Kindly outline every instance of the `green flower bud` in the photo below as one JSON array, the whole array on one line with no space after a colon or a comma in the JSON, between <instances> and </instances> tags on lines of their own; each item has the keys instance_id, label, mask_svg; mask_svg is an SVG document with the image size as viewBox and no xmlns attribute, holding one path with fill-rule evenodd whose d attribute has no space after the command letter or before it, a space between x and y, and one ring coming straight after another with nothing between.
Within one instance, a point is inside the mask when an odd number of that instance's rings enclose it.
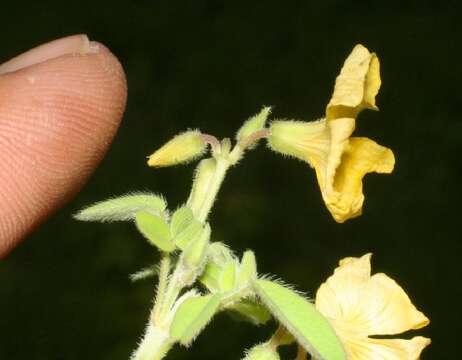
<instances>
[{"instance_id":1,"label":"green flower bud","mask_svg":"<svg viewBox=\"0 0 462 360\"><path fill-rule=\"evenodd\" d=\"M196 169L194 178L193 185L187 204L190 208L195 216L197 215L210 188L211 184L213 180L213 176L216 170L216 160L213 158L208 158L200 161Z\"/></svg>"},{"instance_id":2,"label":"green flower bud","mask_svg":"<svg viewBox=\"0 0 462 360\"><path fill-rule=\"evenodd\" d=\"M266 121L271 111L271 107L264 107L259 113L247 120L239 130L236 136L236 140L240 142L245 141L249 137L256 132L261 130L265 128ZM254 146L256 141L254 140L246 145L251 148Z\"/></svg>"}]
</instances>

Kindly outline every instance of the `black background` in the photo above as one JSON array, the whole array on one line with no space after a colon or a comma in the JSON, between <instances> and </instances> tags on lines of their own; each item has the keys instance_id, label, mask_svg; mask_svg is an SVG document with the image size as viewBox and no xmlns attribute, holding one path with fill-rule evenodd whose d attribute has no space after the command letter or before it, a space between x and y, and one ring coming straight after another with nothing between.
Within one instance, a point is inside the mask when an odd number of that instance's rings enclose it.
<instances>
[{"instance_id":1,"label":"black background","mask_svg":"<svg viewBox=\"0 0 462 360\"><path fill-rule=\"evenodd\" d=\"M253 1L141 1L20 2L3 4L0 16L1 61L48 40L76 33L87 33L91 39L103 42L118 56L127 73L129 90L128 105L123 124L105 160L83 191L0 264L0 359L127 359L143 330L155 288L152 280L131 284L128 275L157 260L157 256L130 224L96 224L75 222L70 215L89 203L133 190L152 190L166 196L172 209L182 203L188 195L193 165L153 171L145 165L145 156L180 131L196 127L219 137L232 136L244 120L265 105L274 105L273 116L310 120L322 116L343 61L356 43L362 43L380 56L383 85L377 101L381 112L364 111L358 118L356 135L367 136L393 149L398 161L393 175L368 175L365 180L366 201L363 216L340 226L333 221L324 206L312 170L301 162L284 158L260 146L229 173L211 218L215 240L223 240L239 253L251 247L257 254L260 272L275 274L313 296L316 288L331 274L339 258L373 252L373 271L387 273L404 287L416 306L431 319L431 325L417 333L431 337L433 343L424 353L422 359L458 359L461 328L460 261L461 152L462 148L460 10L450 1ZM240 359L243 349L267 338L276 325L260 328L232 321L225 315L219 315L188 351L176 347L168 359Z\"/></svg>"}]
</instances>

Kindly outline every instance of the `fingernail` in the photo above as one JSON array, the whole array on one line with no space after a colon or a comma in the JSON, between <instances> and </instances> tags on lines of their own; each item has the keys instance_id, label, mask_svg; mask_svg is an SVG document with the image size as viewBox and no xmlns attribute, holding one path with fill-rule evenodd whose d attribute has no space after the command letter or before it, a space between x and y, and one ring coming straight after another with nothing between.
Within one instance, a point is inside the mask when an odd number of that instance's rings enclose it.
<instances>
[{"instance_id":1,"label":"fingernail","mask_svg":"<svg viewBox=\"0 0 462 360\"><path fill-rule=\"evenodd\" d=\"M55 40L39 46L23 53L0 65L0 75L8 73L40 63L52 59L68 54L78 54L82 55L90 53L95 53L99 52L99 47L97 43L89 41L87 35L74 35L71 36Z\"/></svg>"}]
</instances>

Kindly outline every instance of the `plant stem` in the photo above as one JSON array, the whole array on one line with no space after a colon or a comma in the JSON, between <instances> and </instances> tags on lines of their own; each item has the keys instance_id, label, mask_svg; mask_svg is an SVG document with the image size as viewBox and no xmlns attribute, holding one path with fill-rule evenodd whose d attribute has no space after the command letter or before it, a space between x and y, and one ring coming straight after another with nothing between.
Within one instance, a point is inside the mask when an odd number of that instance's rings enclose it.
<instances>
[{"instance_id":1,"label":"plant stem","mask_svg":"<svg viewBox=\"0 0 462 360\"><path fill-rule=\"evenodd\" d=\"M167 286L168 278L170 270L170 257L167 253L163 255L160 266L159 275L159 281L154 305L153 310L151 314L151 321L155 324L160 324L160 312L162 308L163 302L164 304L165 293Z\"/></svg>"},{"instance_id":2,"label":"plant stem","mask_svg":"<svg viewBox=\"0 0 462 360\"><path fill-rule=\"evenodd\" d=\"M133 354L130 360L162 360L171 348L173 344L169 337L168 332L152 325L153 324L149 324L144 337L137 350Z\"/></svg>"},{"instance_id":3,"label":"plant stem","mask_svg":"<svg viewBox=\"0 0 462 360\"><path fill-rule=\"evenodd\" d=\"M183 287L179 280L179 274L180 270L178 266L177 266L171 277L168 285L165 292L164 299L162 305L159 310L159 314L160 318L164 319L167 315L171 308L175 302Z\"/></svg>"}]
</instances>

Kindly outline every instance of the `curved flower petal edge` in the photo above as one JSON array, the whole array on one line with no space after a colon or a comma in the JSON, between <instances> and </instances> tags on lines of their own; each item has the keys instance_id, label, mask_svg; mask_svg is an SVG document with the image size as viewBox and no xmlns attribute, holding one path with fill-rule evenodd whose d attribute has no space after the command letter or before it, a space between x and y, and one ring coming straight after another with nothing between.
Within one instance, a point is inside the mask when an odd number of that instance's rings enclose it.
<instances>
[{"instance_id":1,"label":"curved flower petal edge","mask_svg":"<svg viewBox=\"0 0 462 360\"><path fill-rule=\"evenodd\" d=\"M356 45L352 52L346 60L340 74L337 78L332 98L326 108L326 117L319 120L311 122L281 120L272 122L268 139L269 146L275 151L295 157L308 163L315 169L324 202L336 221L341 223L349 219L361 215L364 198L362 187L362 179L368 172L391 173L394 167L395 159L392 151L367 138L350 137L355 128L356 117L363 108L378 110L375 99L381 84L378 59L376 55L369 52L363 45Z\"/></svg>"},{"instance_id":2,"label":"curved flower petal edge","mask_svg":"<svg viewBox=\"0 0 462 360\"><path fill-rule=\"evenodd\" d=\"M393 280L383 273L378 273L371 276L370 253L358 258L349 257L341 260L333 275L328 278L326 282L321 285L316 295L316 307L331 323L343 343L349 360L383 359L390 360L417 360L425 347L430 344L431 340L420 336L416 336L409 340L401 339L381 339L368 337L376 335L395 335L409 330L418 329L428 325L430 321L422 312L418 311L402 288Z\"/></svg>"}]
</instances>

